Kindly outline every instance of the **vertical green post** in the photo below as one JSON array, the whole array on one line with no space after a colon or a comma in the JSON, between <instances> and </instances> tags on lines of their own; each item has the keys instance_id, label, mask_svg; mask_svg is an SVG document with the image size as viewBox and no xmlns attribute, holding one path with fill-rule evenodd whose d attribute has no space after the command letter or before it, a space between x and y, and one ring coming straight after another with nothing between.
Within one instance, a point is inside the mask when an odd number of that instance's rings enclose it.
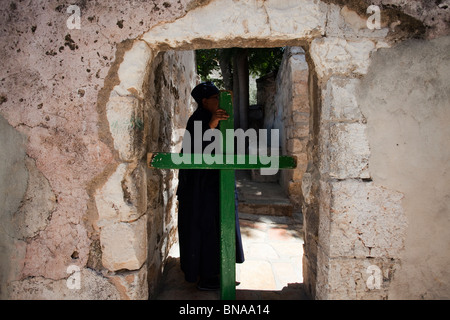
<instances>
[{"instance_id":1,"label":"vertical green post","mask_svg":"<svg viewBox=\"0 0 450 320\"><path fill-rule=\"evenodd\" d=\"M235 239L236 235L235 228L235 194L234 190L235 186L235 173L234 169L220 169L220 234L221 252L220 256L221 270L220 278L221 286L220 294L222 300L234 300L236 294L235 289L235 276L236 246ZM230 117L226 120L220 121L220 128L222 135L222 152L226 155L226 129L234 129L234 119L231 93L227 91L223 91L220 95L220 108L224 109Z\"/></svg>"}]
</instances>

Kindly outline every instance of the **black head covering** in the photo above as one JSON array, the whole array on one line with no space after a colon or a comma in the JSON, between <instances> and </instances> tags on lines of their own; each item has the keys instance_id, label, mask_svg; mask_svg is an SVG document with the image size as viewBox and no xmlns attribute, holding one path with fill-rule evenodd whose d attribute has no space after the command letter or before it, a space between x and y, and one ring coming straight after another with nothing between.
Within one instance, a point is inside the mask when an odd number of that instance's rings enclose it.
<instances>
[{"instance_id":1,"label":"black head covering","mask_svg":"<svg viewBox=\"0 0 450 320\"><path fill-rule=\"evenodd\" d=\"M200 107L202 104L202 99L211 97L212 95L219 94L220 92L218 88L210 81L206 81L208 82L203 82L198 85L192 90L191 95L199 105Z\"/></svg>"}]
</instances>

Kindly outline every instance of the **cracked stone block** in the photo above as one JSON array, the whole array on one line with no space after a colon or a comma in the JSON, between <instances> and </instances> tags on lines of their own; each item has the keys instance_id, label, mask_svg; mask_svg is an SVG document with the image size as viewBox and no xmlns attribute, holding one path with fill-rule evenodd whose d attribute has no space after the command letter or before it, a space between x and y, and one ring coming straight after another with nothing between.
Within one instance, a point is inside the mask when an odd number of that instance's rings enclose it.
<instances>
[{"instance_id":1,"label":"cracked stone block","mask_svg":"<svg viewBox=\"0 0 450 320\"><path fill-rule=\"evenodd\" d=\"M223 1L214 1L205 6L199 7L189 12L182 18L168 25L164 24L156 26L142 36L142 39L152 45L158 46L161 42L172 47L177 47L187 43L191 43L197 39L210 40L214 41L218 37L232 38L237 37L248 38L249 35L263 37L268 35L270 31L268 22L262 24L255 21L267 21L267 14L263 7L255 2L234 2L229 0ZM214 19L204 19L209 16L214 16ZM251 16L243 14L247 12L252 12ZM222 14L217 15L218 11ZM204 23L197 23L201 21Z\"/></svg>"},{"instance_id":2,"label":"cracked stone block","mask_svg":"<svg viewBox=\"0 0 450 320\"><path fill-rule=\"evenodd\" d=\"M116 171L112 174L103 187L98 190L95 195L95 199L99 218L97 222L97 226L101 226L111 222L127 222L136 220L146 212L147 202L147 187L146 174L145 170L141 164L131 163L123 163L118 165Z\"/></svg>"},{"instance_id":3,"label":"cracked stone block","mask_svg":"<svg viewBox=\"0 0 450 320\"><path fill-rule=\"evenodd\" d=\"M172 47L180 47L184 45L193 43L200 38L204 41L225 41L232 38L248 46L247 39L266 39L269 35L278 40L285 40L291 38L310 38L324 33L326 22L327 5L313 0L299 2L295 0L281 1L271 0L262 2L254 1L239 1L225 0L211 2L206 6L202 6L190 11L182 18L168 25L164 24L158 25L143 35L142 39L152 46L162 45ZM215 19L204 19L210 16ZM251 15L245 14L252 11ZM239 46L239 42L234 45Z\"/></svg>"},{"instance_id":4,"label":"cracked stone block","mask_svg":"<svg viewBox=\"0 0 450 320\"><path fill-rule=\"evenodd\" d=\"M111 271L115 271L123 269L132 270L136 270L140 268L147 258L147 218L146 215L137 220L129 223L123 222L109 224L101 228L100 239L102 250L102 263L104 267Z\"/></svg>"},{"instance_id":5,"label":"cracked stone block","mask_svg":"<svg viewBox=\"0 0 450 320\"><path fill-rule=\"evenodd\" d=\"M327 8L323 3L310 0L301 2L294 0L282 1L271 0L265 1L265 5L272 34L282 34L284 35L292 33L297 35L307 33L308 31L313 30L319 34L323 34L326 26L326 12ZM287 11L292 19L286 19Z\"/></svg>"},{"instance_id":6,"label":"cracked stone block","mask_svg":"<svg viewBox=\"0 0 450 320\"><path fill-rule=\"evenodd\" d=\"M141 159L145 151L144 116L142 107L139 100L134 97L129 97L111 96L106 106L106 112L111 134L114 141L114 148L118 151L120 159L124 161L131 161Z\"/></svg>"},{"instance_id":7,"label":"cracked stone block","mask_svg":"<svg viewBox=\"0 0 450 320\"><path fill-rule=\"evenodd\" d=\"M316 290L316 299L343 300L387 300L389 297L389 288L395 273L400 267L400 263L397 259L379 258L371 259L349 258L332 258L327 256L324 252L319 250L318 257L318 264Z\"/></svg>"},{"instance_id":8,"label":"cracked stone block","mask_svg":"<svg viewBox=\"0 0 450 320\"><path fill-rule=\"evenodd\" d=\"M121 273L117 273L108 277L115 286L120 295L121 300L148 300L148 291L147 272L147 268L145 263L143 267L136 271L129 271Z\"/></svg>"},{"instance_id":9,"label":"cracked stone block","mask_svg":"<svg viewBox=\"0 0 450 320\"><path fill-rule=\"evenodd\" d=\"M368 29L367 23L369 15L360 15L346 6L341 7L330 3L326 31L327 36L341 37L349 39L355 39L363 37L374 39L384 39L387 35L390 29L383 23L380 29Z\"/></svg>"},{"instance_id":10,"label":"cracked stone block","mask_svg":"<svg viewBox=\"0 0 450 320\"><path fill-rule=\"evenodd\" d=\"M328 81L322 93L322 121L363 121L364 118L358 104L356 94L356 89L360 82L359 79L344 78L336 76L332 76Z\"/></svg>"},{"instance_id":11,"label":"cracked stone block","mask_svg":"<svg viewBox=\"0 0 450 320\"><path fill-rule=\"evenodd\" d=\"M371 53L376 49L373 41L365 39L357 40L347 40L340 38L330 37L332 38L322 38L313 40L311 44L310 53L315 65L315 69L321 79L334 74L348 74L363 75L367 73L369 66Z\"/></svg>"},{"instance_id":12,"label":"cracked stone block","mask_svg":"<svg viewBox=\"0 0 450 320\"><path fill-rule=\"evenodd\" d=\"M331 123L323 126L323 132L321 136L321 143L322 155L320 163L320 169L321 173L328 173L330 177L338 179L357 178L367 179L370 178L369 165L370 150L366 132L366 125L361 123Z\"/></svg>"},{"instance_id":13,"label":"cracked stone block","mask_svg":"<svg viewBox=\"0 0 450 320\"><path fill-rule=\"evenodd\" d=\"M377 186L372 182L365 182L357 180L346 180L342 181L320 182L321 195L319 229L320 248L331 258L343 257L372 258L399 258L404 247L406 235L407 221L402 205L403 193Z\"/></svg>"},{"instance_id":14,"label":"cracked stone block","mask_svg":"<svg viewBox=\"0 0 450 320\"><path fill-rule=\"evenodd\" d=\"M67 279L49 279L42 277L30 277L20 281L14 281L9 284L10 299L31 300L119 300L121 297L118 291L110 281L95 271L88 268L75 268L71 270L68 267Z\"/></svg>"},{"instance_id":15,"label":"cracked stone block","mask_svg":"<svg viewBox=\"0 0 450 320\"><path fill-rule=\"evenodd\" d=\"M152 57L152 52L146 42L137 39L134 43L131 49L125 53L123 60L118 71L118 76L120 80L120 84L114 87L114 91L121 96L133 96L140 99L144 98L143 89L144 82L148 75L149 62Z\"/></svg>"}]
</instances>

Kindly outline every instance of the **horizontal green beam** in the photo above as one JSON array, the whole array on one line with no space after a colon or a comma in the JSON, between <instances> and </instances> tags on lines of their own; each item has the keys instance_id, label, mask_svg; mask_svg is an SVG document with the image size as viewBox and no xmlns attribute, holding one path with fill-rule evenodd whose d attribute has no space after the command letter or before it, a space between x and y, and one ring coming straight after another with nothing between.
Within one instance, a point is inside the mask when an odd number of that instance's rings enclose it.
<instances>
[{"instance_id":1,"label":"horizontal green beam","mask_svg":"<svg viewBox=\"0 0 450 320\"><path fill-rule=\"evenodd\" d=\"M274 157L270 156L264 157L253 155L223 155L214 157L214 156L198 154L188 154L166 153L159 152L157 153L149 153L147 156L147 163L149 168L168 169L258 169L262 168L293 169L297 167L297 160L295 156L280 156Z\"/></svg>"}]
</instances>

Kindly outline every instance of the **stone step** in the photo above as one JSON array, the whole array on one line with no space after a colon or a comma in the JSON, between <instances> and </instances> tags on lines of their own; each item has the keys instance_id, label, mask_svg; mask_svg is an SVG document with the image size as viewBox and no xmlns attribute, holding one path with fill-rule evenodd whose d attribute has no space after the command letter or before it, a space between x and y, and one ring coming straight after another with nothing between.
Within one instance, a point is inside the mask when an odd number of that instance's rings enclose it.
<instances>
[{"instance_id":1,"label":"stone step","mask_svg":"<svg viewBox=\"0 0 450 320\"><path fill-rule=\"evenodd\" d=\"M277 182L265 182L252 180L250 174L244 172L238 172L236 176L236 184L238 192L238 211L241 213L245 213L262 215L281 216L292 217L294 208L287 196Z\"/></svg>"},{"instance_id":2,"label":"stone step","mask_svg":"<svg viewBox=\"0 0 450 320\"><path fill-rule=\"evenodd\" d=\"M264 201L252 200L254 201L238 201L238 211L243 213L263 215L280 216L287 216L291 217L293 213L293 208L292 204L288 201L288 203L284 202L278 201L271 202L270 200Z\"/></svg>"}]
</instances>

